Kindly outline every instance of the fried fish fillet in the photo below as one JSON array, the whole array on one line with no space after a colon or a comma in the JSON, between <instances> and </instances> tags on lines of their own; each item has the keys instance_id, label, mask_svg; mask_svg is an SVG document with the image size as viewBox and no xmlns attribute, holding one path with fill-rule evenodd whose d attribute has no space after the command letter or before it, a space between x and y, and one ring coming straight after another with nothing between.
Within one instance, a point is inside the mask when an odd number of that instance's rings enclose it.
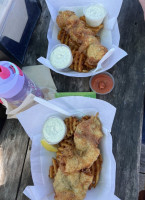
<instances>
[{"instance_id":1,"label":"fried fish fillet","mask_svg":"<svg viewBox=\"0 0 145 200\"><path fill-rule=\"evenodd\" d=\"M87 191L89 187L93 180L93 175L88 175L82 172L78 172L68 175L64 174L59 168L54 180L53 187L54 185L55 196L55 200L82 200L85 198L86 194Z\"/></svg>"},{"instance_id":2,"label":"fried fish fillet","mask_svg":"<svg viewBox=\"0 0 145 200\"><path fill-rule=\"evenodd\" d=\"M66 156L62 156L60 162L60 166L61 170L68 174L80 171L80 170L91 167L92 165L97 159L100 154L100 150L98 149L98 145L100 140L103 136L102 130L101 123L97 115L94 117L90 117L92 118L83 122L78 125L76 131L74 135L74 141L75 145L71 155L68 156L67 157L67 152L63 154L66 155Z\"/></svg>"},{"instance_id":3,"label":"fried fish fillet","mask_svg":"<svg viewBox=\"0 0 145 200\"><path fill-rule=\"evenodd\" d=\"M82 122L83 123L78 124L77 128L74 135L74 141L76 145L76 148L79 149L81 148L79 144L77 146L77 137L79 137L79 136L84 138L88 141L95 144L99 144L101 138L103 137L102 126L101 122L98 116L98 112L96 115L97 116L92 116L91 118L87 120Z\"/></svg>"},{"instance_id":4,"label":"fried fish fillet","mask_svg":"<svg viewBox=\"0 0 145 200\"><path fill-rule=\"evenodd\" d=\"M87 60L88 64L92 65L96 65L108 51L105 47L100 44L99 40L95 37L95 33L89 28L87 28L84 21L79 19L79 17L74 14L76 13L66 10L68 11L63 11L59 13L56 20L59 27L64 29L70 36L72 40L80 45L79 51L80 53L84 53L86 54L88 58ZM88 53L87 50L89 47L89 52L92 52L93 50L93 54ZM93 44L95 44L96 45L92 47ZM100 53L99 51L100 49Z\"/></svg>"}]
</instances>

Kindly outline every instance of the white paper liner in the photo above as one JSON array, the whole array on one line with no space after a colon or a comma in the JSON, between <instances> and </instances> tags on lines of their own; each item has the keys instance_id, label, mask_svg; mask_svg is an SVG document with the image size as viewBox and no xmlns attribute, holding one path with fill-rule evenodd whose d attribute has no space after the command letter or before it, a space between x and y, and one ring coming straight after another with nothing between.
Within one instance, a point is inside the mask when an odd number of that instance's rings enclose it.
<instances>
[{"instance_id":1,"label":"white paper liner","mask_svg":"<svg viewBox=\"0 0 145 200\"><path fill-rule=\"evenodd\" d=\"M112 151L112 137L110 133L112 126L116 110L116 108L110 104L104 101L85 97L62 97L48 101L56 105L69 112L82 112L86 115L94 115L99 111L99 117L102 123L103 127L104 136L101 142L100 147L103 158L103 165L100 179L98 184L96 188L88 191L85 200L93 200L95 196L95 200L102 200L107 199L112 200L119 199L114 196L115 187L115 183L116 165ZM49 152L47 151L41 146L40 141L42 132L42 128L44 123L48 117L53 116L59 116L63 118L67 117L59 113L39 104L17 115L19 120L29 137L31 138L32 142L31 159L30 157L31 165L31 170L34 186L29 186L25 189L24 194L28 197L33 200L53 200L54 196L52 182L48 177L48 171L52 161L51 158L55 157L55 153Z\"/></svg>"},{"instance_id":2,"label":"white paper liner","mask_svg":"<svg viewBox=\"0 0 145 200\"><path fill-rule=\"evenodd\" d=\"M76 77L88 77L108 70L114 66L117 62L127 55L127 53L123 50L118 47L119 46L120 36L117 19L118 16L121 8L122 2L122 0L109 0L111 1L105 0L78 0L80 1L74 0L75 1L61 0L57 1L53 0L46 0L47 5L49 9L51 16L51 18L47 36L49 43L47 54L46 58L41 57L37 60L44 65L57 73L59 73L67 76ZM95 70L93 70L87 73L81 73L70 70L71 69L61 71L56 69L51 65L49 61L49 57L51 50L55 45L60 44L60 41L57 40L57 37L59 29L58 25L56 23L56 18L60 10L65 10L69 9L70 10L75 11L78 16L82 16L83 14L83 8L93 3L99 3L103 4L108 14L104 22L104 27L103 32L107 32L107 34L100 34L101 40L104 40L103 38L104 36L108 38L109 39L105 39L105 43L109 51L113 48L114 50L113 54L109 54L109 58L106 58L108 59L104 61L104 56L102 59L98 64ZM112 37L109 36L111 35Z\"/></svg>"}]
</instances>

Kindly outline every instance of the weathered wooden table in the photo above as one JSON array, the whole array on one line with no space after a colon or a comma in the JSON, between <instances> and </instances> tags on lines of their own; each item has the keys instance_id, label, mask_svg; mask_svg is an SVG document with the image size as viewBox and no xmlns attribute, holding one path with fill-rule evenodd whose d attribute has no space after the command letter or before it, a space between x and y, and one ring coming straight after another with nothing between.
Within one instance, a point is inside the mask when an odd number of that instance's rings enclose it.
<instances>
[{"instance_id":1,"label":"weathered wooden table","mask_svg":"<svg viewBox=\"0 0 145 200\"><path fill-rule=\"evenodd\" d=\"M119 18L119 24L121 35L120 47L127 51L129 55L115 66L111 71L115 79L115 88L111 94L103 96L98 96L96 97L107 101L117 107L117 112L112 131L113 141L113 152L117 163L116 180L116 195L123 200L137 200L138 198L139 173L140 157L141 137L144 100L144 78L145 70L144 72L145 60L145 23L143 19L143 15L142 10L137 0L125 0L123 4ZM30 159L31 142L18 121L19 120L7 120L0 135L0 200L16 200L27 199L22 193L25 187L32 184L29 159ZM37 64L36 59L40 56L45 56L47 48L47 41L46 37L50 16L44 0L41 0L41 4L43 9L42 16L32 37L25 61L24 65L32 65ZM59 91L63 92L66 91L90 91L89 86L89 78L72 78L63 76L52 72L54 80Z\"/></svg>"}]
</instances>

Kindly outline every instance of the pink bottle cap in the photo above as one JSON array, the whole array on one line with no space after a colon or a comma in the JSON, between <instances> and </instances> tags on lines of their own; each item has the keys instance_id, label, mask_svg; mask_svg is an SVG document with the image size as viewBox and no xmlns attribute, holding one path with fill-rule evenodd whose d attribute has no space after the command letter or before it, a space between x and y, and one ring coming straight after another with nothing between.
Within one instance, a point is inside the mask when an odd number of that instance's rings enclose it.
<instances>
[{"instance_id":1,"label":"pink bottle cap","mask_svg":"<svg viewBox=\"0 0 145 200\"><path fill-rule=\"evenodd\" d=\"M9 69L5 67L0 65L0 78L5 79L9 78L10 74L10 73Z\"/></svg>"}]
</instances>

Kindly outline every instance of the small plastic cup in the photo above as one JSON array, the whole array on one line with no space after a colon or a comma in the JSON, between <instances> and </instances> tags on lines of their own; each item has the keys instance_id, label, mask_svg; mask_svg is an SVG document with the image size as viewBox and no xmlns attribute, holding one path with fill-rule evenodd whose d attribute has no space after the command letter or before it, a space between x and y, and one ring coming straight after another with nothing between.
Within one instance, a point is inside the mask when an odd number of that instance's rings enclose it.
<instances>
[{"instance_id":1,"label":"small plastic cup","mask_svg":"<svg viewBox=\"0 0 145 200\"><path fill-rule=\"evenodd\" d=\"M67 45L63 44L59 44L55 46L54 46L51 51L49 58L51 65L58 70L63 70L67 68L72 64L73 60L73 58L71 50Z\"/></svg>"},{"instance_id":2,"label":"small plastic cup","mask_svg":"<svg viewBox=\"0 0 145 200\"><path fill-rule=\"evenodd\" d=\"M51 116L53 117L49 117L46 121L43 126L43 130L41 131L43 131L41 140L42 139L44 139L47 143L51 145L55 145L62 141L64 138L66 134L66 126L64 122L61 118L56 116ZM47 131L45 130L44 130L46 126L46 122L49 120L54 119L54 118L58 119L60 122L58 123L62 123L64 130L61 134L59 139L57 140L53 139L53 141L49 141L47 136L45 135L47 135ZM53 127L51 128L55 130L55 127ZM48 133L49 135L49 132Z\"/></svg>"},{"instance_id":3,"label":"small plastic cup","mask_svg":"<svg viewBox=\"0 0 145 200\"><path fill-rule=\"evenodd\" d=\"M105 95L110 93L114 88L115 82L113 77L110 73L106 72L102 72L104 73L101 73L91 77L89 83L91 90L97 94L101 95Z\"/></svg>"},{"instance_id":4,"label":"small plastic cup","mask_svg":"<svg viewBox=\"0 0 145 200\"><path fill-rule=\"evenodd\" d=\"M103 5L101 4L95 4L91 5L83 9L83 12L85 16L87 24L92 27L96 27L100 25L100 23L101 25L103 21L107 14L107 13Z\"/></svg>"}]
</instances>

